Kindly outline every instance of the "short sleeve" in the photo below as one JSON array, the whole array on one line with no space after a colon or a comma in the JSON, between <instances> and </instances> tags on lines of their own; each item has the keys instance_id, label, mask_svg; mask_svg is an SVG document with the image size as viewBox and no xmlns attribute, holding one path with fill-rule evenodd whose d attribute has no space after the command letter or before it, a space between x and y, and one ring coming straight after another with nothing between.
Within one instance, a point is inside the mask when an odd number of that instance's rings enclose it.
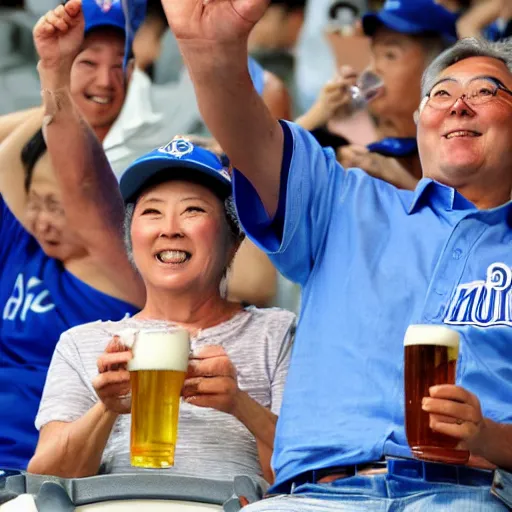
<instances>
[{"instance_id":1,"label":"short sleeve","mask_svg":"<svg viewBox=\"0 0 512 512\"><path fill-rule=\"evenodd\" d=\"M88 382L88 378L81 362L79 353L72 337L69 333L65 332L61 336L54 352L48 373L38 413L36 419L36 427L39 431L43 426L53 421L72 422L82 417L97 401L92 388L92 384Z\"/></svg>"},{"instance_id":2,"label":"short sleeve","mask_svg":"<svg viewBox=\"0 0 512 512\"><path fill-rule=\"evenodd\" d=\"M281 407L284 388L292 351L296 325L295 315L283 311L284 318L282 318L280 324L282 327L279 335L280 339L276 345L276 350L273 355L274 359L274 369L271 378L271 410L274 414L279 415ZM272 328L271 333L279 333L279 329Z\"/></svg>"},{"instance_id":3,"label":"short sleeve","mask_svg":"<svg viewBox=\"0 0 512 512\"><path fill-rule=\"evenodd\" d=\"M321 249L327 233L334 206L341 195L341 191L347 172L337 163L333 150L322 148L309 132L294 124L282 121L281 126L284 134L283 165L281 172L281 181L279 203L276 215L273 219L269 218L261 201L254 187L239 171L235 170L233 178L235 200L239 217L245 231L251 240L267 253L280 272L293 281L303 285L307 280Z\"/></svg>"}]
</instances>

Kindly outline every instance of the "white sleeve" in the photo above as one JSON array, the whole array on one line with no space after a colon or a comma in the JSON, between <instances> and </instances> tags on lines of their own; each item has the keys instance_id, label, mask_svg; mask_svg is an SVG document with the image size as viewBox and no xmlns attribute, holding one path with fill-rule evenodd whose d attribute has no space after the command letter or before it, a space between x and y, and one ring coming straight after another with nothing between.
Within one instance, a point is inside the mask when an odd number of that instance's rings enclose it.
<instances>
[{"instance_id":1,"label":"white sleeve","mask_svg":"<svg viewBox=\"0 0 512 512\"><path fill-rule=\"evenodd\" d=\"M274 370L271 381L271 410L274 414L279 415L281 406L284 388L292 351L296 325L295 315L291 314L287 315L287 321L284 325L284 332L281 336L281 341L277 346L278 349L275 355L275 361Z\"/></svg>"},{"instance_id":2,"label":"white sleeve","mask_svg":"<svg viewBox=\"0 0 512 512\"><path fill-rule=\"evenodd\" d=\"M35 424L38 430L49 422L55 421L72 422L83 416L97 401L92 386L84 369L80 356L73 338L69 333L65 332L61 336L54 352L47 376L45 385Z\"/></svg>"}]
</instances>

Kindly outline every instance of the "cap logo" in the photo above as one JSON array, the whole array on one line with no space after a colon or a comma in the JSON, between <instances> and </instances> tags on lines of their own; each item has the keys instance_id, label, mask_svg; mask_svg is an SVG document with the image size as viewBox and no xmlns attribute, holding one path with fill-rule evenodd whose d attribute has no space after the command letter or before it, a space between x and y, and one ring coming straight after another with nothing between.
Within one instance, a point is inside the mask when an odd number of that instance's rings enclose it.
<instances>
[{"instance_id":1,"label":"cap logo","mask_svg":"<svg viewBox=\"0 0 512 512\"><path fill-rule=\"evenodd\" d=\"M111 9L113 5L114 4L119 2L119 0L96 0L96 3L101 10L105 13L108 13Z\"/></svg>"},{"instance_id":2,"label":"cap logo","mask_svg":"<svg viewBox=\"0 0 512 512\"><path fill-rule=\"evenodd\" d=\"M170 142L166 145L158 149L159 152L167 154L177 158L181 158L186 155L190 153L195 149L192 143L184 139L175 139Z\"/></svg>"},{"instance_id":3,"label":"cap logo","mask_svg":"<svg viewBox=\"0 0 512 512\"><path fill-rule=\"evenodd\" d=\"M220 176L221 175L228 180L231 181L231 176L227 169L223 169L219 171Z\"/></svg>"}]
</instances>

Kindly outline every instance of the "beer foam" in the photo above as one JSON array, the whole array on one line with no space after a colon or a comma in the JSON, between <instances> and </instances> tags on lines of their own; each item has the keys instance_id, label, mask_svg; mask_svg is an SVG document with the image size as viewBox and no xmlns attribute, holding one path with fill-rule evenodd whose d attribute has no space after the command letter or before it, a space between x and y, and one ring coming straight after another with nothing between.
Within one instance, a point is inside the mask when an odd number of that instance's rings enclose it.
<instances>
[{"instance_id":1,"label":"beer foam","mask_svg":"<svg viewBox=\"0 0 512 512\"><path fill-rule=\"evenodd\" d=\"M410 325L406 332L404 340L404 346L419 345L434 345L458 348L459 344L459 333L456 331L442 325Z\"/></svg>"},{"instance_id":2,"label":"beer foam","mask_svg":"<svg viewBox=\"0 0 512 512\"><path fill-rule=\"evenodd\" d=\"M149 329L140 331L135 334L135 341L132 347L133 359L128 362L128 371L151 370L160 370L187 371L190 348L189 332L183 329L165 329L153 330Z\"/></svg>"},{"instance_id":3,"label":"beer foam","mask_svg":"<svg viewBox=\"0 0 512 512\"><path fill-rule=\"evenodd\" d=\"M126 328L119 332L117 335L121 343L126 347L130 349L132 348L136 338L138 331L138 330L130 328Z\"/></svg>"}]
</instances>

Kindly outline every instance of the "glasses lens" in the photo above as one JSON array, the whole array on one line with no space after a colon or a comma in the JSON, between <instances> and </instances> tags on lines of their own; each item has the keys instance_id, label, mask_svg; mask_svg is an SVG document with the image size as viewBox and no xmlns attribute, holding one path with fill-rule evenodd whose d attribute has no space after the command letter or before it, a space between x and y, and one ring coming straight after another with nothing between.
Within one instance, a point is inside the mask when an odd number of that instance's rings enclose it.
<instances>
[{"instance_id":1,"label":"glasses lens","mask_svg":"<svg viewBox=\"0 0 512 512\"><path fill-rule=\"evenodd\" d=\"M435 108L447 108L451 106L455 102L458 97L462 96L463 92L461 86L455 82L451 82L447 81L436 85L430 92L430 105Z\"/></svg>"},{"instance_id":2,"label":"glasses lens","mask_svg":"<svg viewBox=\"0 0 512 512\"><path fill-rule=\"evenodd\" d=\"M464 89L460 84L453 82L443 82L437 85L431 90L429 103L432 107L442 109L451 107L459 98L463 97L466 102L473 105L477 105L485 103L490 100L496 95L497 85L490 80L482 78L471 81Z\"/></svg>"},{"instance_id":3,"label":"glasses lens","mask_svg":"<svg viewBox=\"0 0 512 512\"><path fill-rule=\"evenodd\" d=\"M496 94L497 86L492 82L488 80L484 79L478 79L470 83L467 89L466 96L468 100L474 104L481 104L486 102L492 99Z\"/></svg>"}]
</instances>

